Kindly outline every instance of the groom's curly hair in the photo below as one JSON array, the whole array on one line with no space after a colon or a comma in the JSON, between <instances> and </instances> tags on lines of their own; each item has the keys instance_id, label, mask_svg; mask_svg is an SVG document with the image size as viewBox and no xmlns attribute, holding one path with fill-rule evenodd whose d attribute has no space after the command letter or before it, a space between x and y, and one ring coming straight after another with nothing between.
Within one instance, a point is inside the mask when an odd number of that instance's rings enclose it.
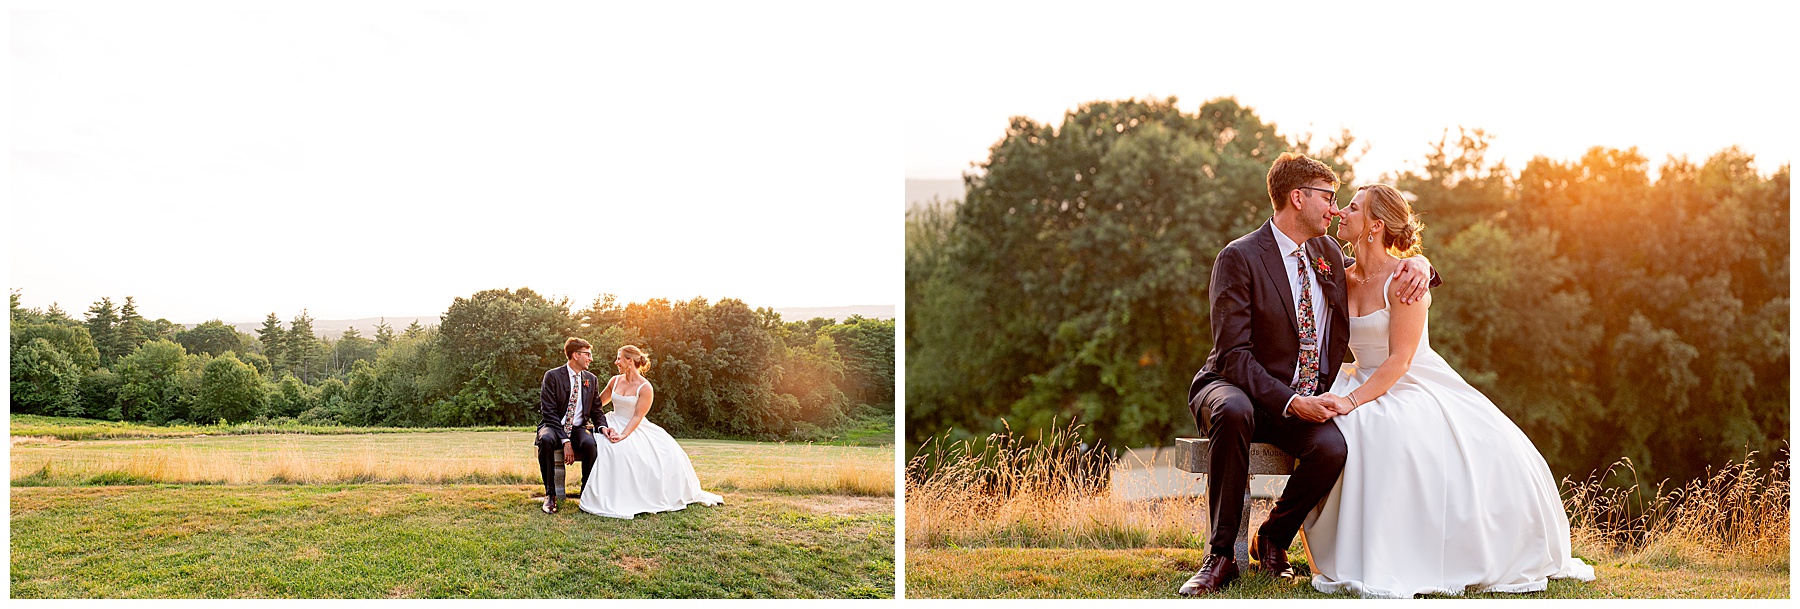
<instances>
[{"instance_id":1,"label":"groom's curly hair","mask_svg":"<svg viewBox=\"0 0 1800 609\"><path fill-rule=\"evenodd\" d=\"M1314 180L1325 179L1335 185L1339 183L1338 177L1330 167L1319 161L1298 153L1289 151L1282 154L1272 165L1267 174L1268 192L1272 206L1278 212L1286 202L1287 194L1295 189L1305 186Z\"/></svg>"}]
</instances>

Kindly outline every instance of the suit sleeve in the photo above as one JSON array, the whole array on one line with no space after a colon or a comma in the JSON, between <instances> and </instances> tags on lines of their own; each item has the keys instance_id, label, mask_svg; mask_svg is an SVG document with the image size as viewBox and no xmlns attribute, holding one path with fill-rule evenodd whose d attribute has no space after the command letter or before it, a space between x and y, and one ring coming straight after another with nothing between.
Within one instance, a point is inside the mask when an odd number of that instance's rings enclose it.
<instances>
[{"instance_id":1,"label":"suit sleeve","mask_svg":"<svg viewBox=\"0 0 1800 609\"><path fill-rule=\"evenodd\" d=\"M1218 361L1219 374L1249 395L1259 407L1279 418L1288 401L1295 393L1287 383L1273 377L1254 357L1251 328L1253 319L1250 281L1253 276L1249 262L1238 248L1229 247L1222 251L1213 268L1210 290L1212 331L1215 348L1220 350Z\"/></svg>"},{"instance_id":2,"label":"suit sleeve","mask_svg":"<svg viewBox=\"0 0 1800 609\"><path fill-rule=\"evenodd\" d=\"M560 431L562 422L555 412L555 407L557 403L552 385L554 369L546 372L541 383L540 396L540 410L541 416L540 425L547 425L555 428Z\"/></svg>"}]
</instances>

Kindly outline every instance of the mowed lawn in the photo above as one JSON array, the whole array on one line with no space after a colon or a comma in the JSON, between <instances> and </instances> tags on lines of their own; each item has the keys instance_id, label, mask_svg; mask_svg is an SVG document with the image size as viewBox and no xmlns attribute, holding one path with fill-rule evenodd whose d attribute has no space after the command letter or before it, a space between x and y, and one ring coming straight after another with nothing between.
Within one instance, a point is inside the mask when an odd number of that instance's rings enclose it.
<instances>
[{"instance_id":1,"label":"mowed lawn","mask_svg":"<svg viewBox=\"0 0 1800 609\"><path fill-rule=\"evenodd\" d=\"M511 431L339 435L268 435L66 441L12 438L11 583L14 598L171 597L508 597L800 597L892 597L894 588L893 448L682 440L705 487L725 495L726 504L618 520L582 514L570 500L559 515L544 515L530 496L542 493L527 434ZM569 468L571 488L579 483L578 463Z\"/></svg>"},{"instance_id":2,"label":"mowed lawn","mask_svg":"<svg viewBox=\"0 0 1800 609\"><path fill-rule=\"evenodd\" d=\"M912 598L1179 598L1175 592L1199 567L1205 550L1155 549L907 548L907 597ZM1624 564L1603 561L1596 565L1597 581L1589 583L1553 579L1545 592L1526 594L1478 594L1476 598L1785 598L1789 597L1789 576L1786 561L1762 565ZM1293 582L1279 582L1262 574L1245 574L1244 578L1213 598L1354 598L1346 595L1325 595L1314 590L1305 576Z\"/></svg>"}]
</instances>

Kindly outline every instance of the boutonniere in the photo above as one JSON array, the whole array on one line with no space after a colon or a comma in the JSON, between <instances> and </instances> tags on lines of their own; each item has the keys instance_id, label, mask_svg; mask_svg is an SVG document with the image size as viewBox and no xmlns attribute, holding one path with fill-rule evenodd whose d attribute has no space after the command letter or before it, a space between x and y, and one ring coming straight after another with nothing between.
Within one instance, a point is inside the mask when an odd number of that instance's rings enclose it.
<instances>
[{"instance_id":1,"label":"boutonniere","mask_svg":"<svg viewBox=\"0 0 1800 609\"><path fill-rule=\"evenodd\" d=\"M587 379L583 379L582 382L582 386L584 389L590 387L590 383Z\"/></svg>"},{"instance_id":2,"label":"boutonniere","mask_svg":"<svg viewBox=\"0 0 1800 609\"><path fill-rule=\"evenodd\" d=\"M1328 261L1322 258L1317 258L1315 266L1317 270L1324 278L1329 279L1331 278L1332 268Z\"/></svg>"}]
</instances>

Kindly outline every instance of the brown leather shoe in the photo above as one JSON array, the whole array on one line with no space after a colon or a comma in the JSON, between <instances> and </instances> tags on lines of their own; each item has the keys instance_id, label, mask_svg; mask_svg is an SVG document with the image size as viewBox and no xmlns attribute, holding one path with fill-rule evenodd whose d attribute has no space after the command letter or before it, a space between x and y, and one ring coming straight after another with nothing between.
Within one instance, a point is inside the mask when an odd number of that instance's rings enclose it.
<instances>
[{"instance_id":1,"label":"brown leather shoe","mask_svg":"<svg viewBox=\"0 0 1800 609\"><path fill-rule=\"evenodd\" d=\"M1178 594L1191 597L1218 592L1239 578L1239 572L1235 560L1209 552L1206 557L1200 570L1179 588Z\"/></svg>"},{"instance_id":2,"label":"brown leather shoe","mask_svg":"<svg viewBox=\"0 0 1800 609\"><path fill-rule=\"evenodd\" d=\"M1277 579L1286 580L1293 580L1296 576L1295 570L1289 562L1284 548L1277 548L1266 542L1266 538L1258 536L1252 539L1249 549L1253 562L1252 569L1263 572Z\"/></svg>"}]
</instances>

